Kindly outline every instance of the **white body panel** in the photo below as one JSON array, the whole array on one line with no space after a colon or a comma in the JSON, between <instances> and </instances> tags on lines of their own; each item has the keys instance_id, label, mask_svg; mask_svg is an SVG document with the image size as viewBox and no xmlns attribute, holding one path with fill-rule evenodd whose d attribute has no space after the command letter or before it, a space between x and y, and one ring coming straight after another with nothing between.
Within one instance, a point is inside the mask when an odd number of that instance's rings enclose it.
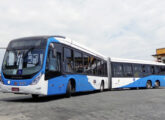
<instances>
[{"instance_id":1,"label":"white body panel","mask_svg":"<svg viewBox=\"0 0 165 120\"><path fill-rule=\"evenodd\" d=\"M88 81L94 88L98 90L99 88L100 90L101 81L104 81L104 89L108 89L108 77L103 77L91 76L87 76L88 80ZM95 81L96 81L96 82L95 83Z\"/></svg>"},{"instance_id":2,"label":"white body panel","mask_svg":"<svg viewBox=\"0 0 165 120\"><path fill-rule=\"evenodd\" d=\"M15 93L32 94L36 94L47 95L48 87L48 81L46 81L44 80L44 76L43 74L39 81L36 85L21 86L15 86L5 85L1 83L0 84L0 89L1 87L0 91L2 92ZM19 88L19 92L12 91L12 88Z\"/></svg>"},{"instance_id":3,"label":"white body panel","mask_svg":"<svg viewBox=\"0 0 165 120\"><path fill-rule=\"evenodd\" d=\"M128 85L138 80L140 78L112 78L112 88L120 88L124 86Z\"/></svg>"}]
</instances>

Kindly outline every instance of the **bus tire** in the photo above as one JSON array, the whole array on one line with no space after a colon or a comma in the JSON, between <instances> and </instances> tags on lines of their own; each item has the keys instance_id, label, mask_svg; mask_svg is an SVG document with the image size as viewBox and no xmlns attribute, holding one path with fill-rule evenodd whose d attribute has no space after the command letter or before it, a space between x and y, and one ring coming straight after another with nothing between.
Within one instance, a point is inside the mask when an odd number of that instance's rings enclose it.
<instances>
[{"instance_id":1,"label":"bus tire","mask_svg":"<svg viewBox=\"0 0 165 120\"><path fill-rule=\"evenodd\" d=\"M160 81L157 80L155 83L155 84L154 88L158 89L160 86Z\"/></svg>"},{"instance_id":2,"label":"bus tire","mask_svg":"<svg viewBox=\"0 0 165 120\"><path fill-rule=\"evenodd\" d=\"M69 98L71 97L71 93L72 89L71 82L69 80L67 87L66 93L66 97Z\"/></svg>"},{"instance_id":3,"label":"bus tire","mask_svg":"<svg viewBox=\"0 0 165 120\"><path fill-rule=\"evenodd\" d=\"M102 80L100 87L100 92L103 92L104 90L104 82Z\"/></svg>"},{"instance_id":4,"label":"bus tire","mask_svg":"<svg viewBox=\"0 0 165 120\"><path fill-rule=\"evenodd\" d=\"M32 98L35 100L38 100L39 96L40 95L34 94L32 94Z\"/></svg>"},{"instance_id":5,"label":"bus tire","mask_svg":"<svg viewBox=\"0 0 165 120\"><path fill-rule=\"evenodd\" d=\"M149 79L149 81L147 81L146 87L147 89L151 89L152 87L152 83Z\"/></svg>"}]
</instances>

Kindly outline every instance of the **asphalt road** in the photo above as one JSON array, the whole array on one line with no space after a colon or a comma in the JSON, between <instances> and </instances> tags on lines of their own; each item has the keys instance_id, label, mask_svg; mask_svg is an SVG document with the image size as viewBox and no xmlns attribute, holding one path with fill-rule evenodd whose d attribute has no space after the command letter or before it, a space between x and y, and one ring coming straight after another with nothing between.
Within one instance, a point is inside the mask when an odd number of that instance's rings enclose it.
<instances>
[{"instance_id":1,"label":"asphalt road","mask_svg":"<svg viewBox=\"0 0 165 120\"><path fill-rule=\"evenodd\" d=\"M112 91L108 91L101 93L94 92L90 93L83 93L77 94L70 98L66 98L63 96L57 96L41 97L38 101L34 101L29 95L19 95L3 93L0 93L0 120L165 120L165 89L152 89L148 90L144 89L142 90L132 90Z\"/></svg>"}]
</instances>

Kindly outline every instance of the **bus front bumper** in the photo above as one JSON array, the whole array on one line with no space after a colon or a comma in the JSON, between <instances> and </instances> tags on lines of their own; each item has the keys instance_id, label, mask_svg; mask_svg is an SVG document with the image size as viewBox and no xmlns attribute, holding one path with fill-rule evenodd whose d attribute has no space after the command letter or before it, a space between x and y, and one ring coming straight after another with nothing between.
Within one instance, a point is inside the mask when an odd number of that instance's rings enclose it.
<instances>
[{"instance_id":1,"label":"bus front bumper","mask_svg":"<svg viewBox=\"0 0 165 120\"><path fill-rule=\"evenodd\" d=\"M34 94L43 95L47 95L47 94L43 89L41 86L36 85L22 86L13 86L5 85L1 83L0 84L0 92L6 93L10 93L23 94Z\"/></svg>"}]
</instances>

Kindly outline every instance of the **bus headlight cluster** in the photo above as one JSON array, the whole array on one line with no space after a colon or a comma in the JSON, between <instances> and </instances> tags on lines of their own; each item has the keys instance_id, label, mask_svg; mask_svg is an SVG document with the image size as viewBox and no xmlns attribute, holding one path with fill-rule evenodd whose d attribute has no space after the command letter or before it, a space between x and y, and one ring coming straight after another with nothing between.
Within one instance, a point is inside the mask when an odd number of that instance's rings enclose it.
<instances>
[{"instance_id":1,"label":"bus headlight cluster","mask_svg":"<svg viewBox=\"0 0 165 120\"><path fill-rule=\"evenodd\" d=\"M42 76L41 72L32 82L31 85L36 85L39 81Z\"/></svg>"}]
</instances>

